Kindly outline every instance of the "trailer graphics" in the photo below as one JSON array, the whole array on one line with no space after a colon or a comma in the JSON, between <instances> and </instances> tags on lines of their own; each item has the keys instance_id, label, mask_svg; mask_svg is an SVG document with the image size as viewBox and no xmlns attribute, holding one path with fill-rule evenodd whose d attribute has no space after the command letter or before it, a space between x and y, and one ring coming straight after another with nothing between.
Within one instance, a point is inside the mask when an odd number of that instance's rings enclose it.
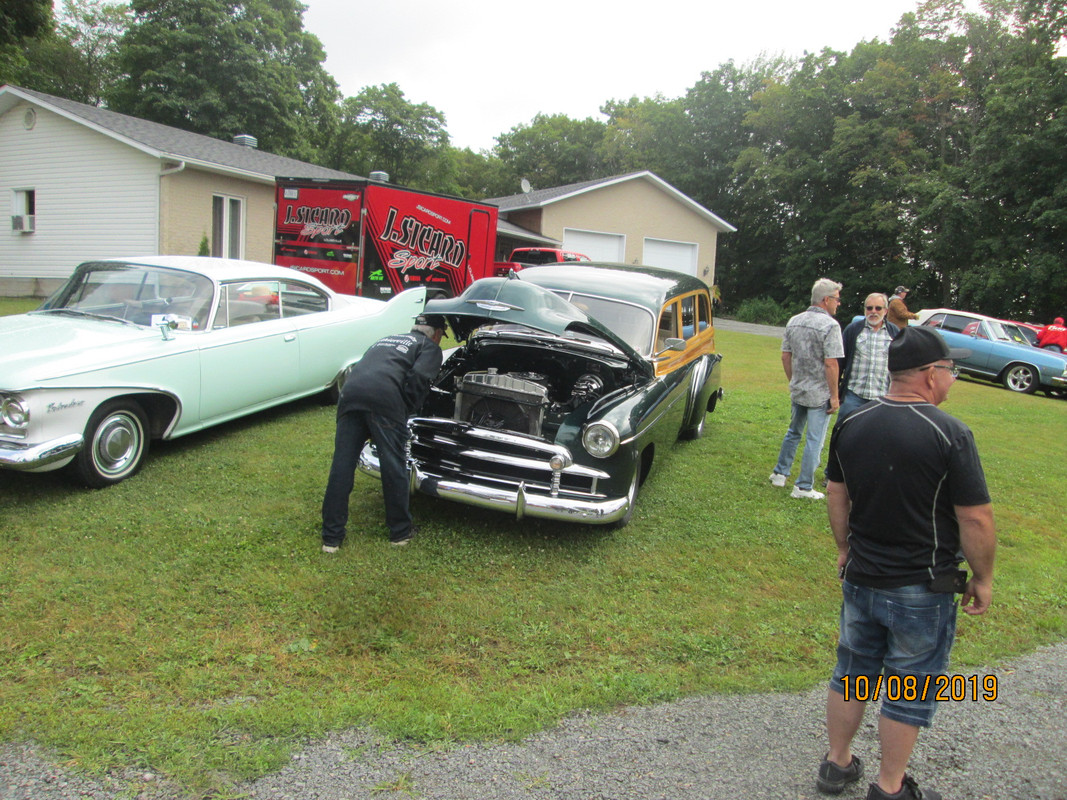
<instances>
[{"instance_id":1,"label":"trailer graphics","mask_svg":"<svg viewBox=\"0 0 1067 800\"><path fill-rule=\"evenodd\" d=\"M280 178L277 182L274 263L313 274L336 291L383 299L412 286L427 286L431 296L454 296L473 280L492 274L498 210L493 206L371 181L322 181Z\"/></svg>"}]
</instances>

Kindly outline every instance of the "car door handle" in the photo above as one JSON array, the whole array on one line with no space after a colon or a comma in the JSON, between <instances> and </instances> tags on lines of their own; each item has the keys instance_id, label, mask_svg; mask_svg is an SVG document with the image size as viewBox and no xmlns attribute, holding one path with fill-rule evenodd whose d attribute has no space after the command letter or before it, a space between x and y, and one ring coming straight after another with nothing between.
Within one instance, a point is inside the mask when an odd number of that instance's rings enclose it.
<instances>
[{"instance_id":1,"label":"car door handle","mask_svg":"<svg viewBox=\"0 0 1067 800\"><path fill-rule=\"evenodd\" d=\"M291 342L296 340L296 333L289 333L284 336L284 342Z\"/></svg>"}]
</instances>

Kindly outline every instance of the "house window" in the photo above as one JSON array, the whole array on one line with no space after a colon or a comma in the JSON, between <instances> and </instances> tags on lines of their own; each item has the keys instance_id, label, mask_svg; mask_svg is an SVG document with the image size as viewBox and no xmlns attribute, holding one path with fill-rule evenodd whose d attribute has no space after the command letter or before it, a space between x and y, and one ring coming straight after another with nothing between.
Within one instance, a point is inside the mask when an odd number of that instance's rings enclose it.
<instances>
[{"instance_id":1,"label":"house window","mask_svg":"<svg viewBox=\"0 0 1067 800\"><path fill-rule=\"evenodd\" d=\"M20 189L13 192L11 226L12 230L24 233L31 233L35 231L36 208L36 193L34 189Z\"/></svg>"},{"instance_id":2,"label":"house window","mask_svg":"<svg viewBox=\"0 0 1067 800\"><path fill-rule=\"evenodd\" d=\"M212 257L243 258L243 245L244 201L240 198L215 195L213 199L212 218L212 242L211 253Z\"/></svg>"}]
</instances>

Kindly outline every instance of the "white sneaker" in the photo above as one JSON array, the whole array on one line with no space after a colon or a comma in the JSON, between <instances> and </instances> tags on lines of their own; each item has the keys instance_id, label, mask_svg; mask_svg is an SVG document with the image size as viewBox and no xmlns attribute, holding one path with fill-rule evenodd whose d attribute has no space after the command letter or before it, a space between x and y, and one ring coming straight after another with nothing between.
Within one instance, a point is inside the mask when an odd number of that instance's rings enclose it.
<instances>
[{"instance_id":1,"label":"white sneaker","mask_svg":"<svg viewBox=\"0 0 1067 800\"><path fill-rule=\"evenodd\" d=\"M338 552L339 548L338 546L333 546L324 544L321 549L323 553L329 554L333 554Z\"/></svg>"},{"instance_id":2,"label":"white sneaker","mask_svg":"<svg viewBox=\"0 0 1067 800\"><path fill-rule=\"evenodd\" d=\"M794 486L790 497L797 498L803 498L817 500L825 497L824 493L814 490L815 489L803 490L796 486Z\"/></svg>"},{"instance_id":3,"label":"white sneaker","mask_svg":"<svg viewBox=\"0 0 1067 800\"><path fill-rule=\"evenodd\" d=\"M786 480L787 476L777 473L772 473L769 478L771 484L776 487L784 487L786 484Z\"/></svg>"}]
</instances>

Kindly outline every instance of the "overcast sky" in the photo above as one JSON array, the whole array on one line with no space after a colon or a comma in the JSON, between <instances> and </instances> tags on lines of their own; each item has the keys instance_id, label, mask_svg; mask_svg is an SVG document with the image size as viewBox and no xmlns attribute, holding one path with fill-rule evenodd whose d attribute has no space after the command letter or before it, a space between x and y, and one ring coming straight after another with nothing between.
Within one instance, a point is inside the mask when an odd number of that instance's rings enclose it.
<instances>
[{"instance_id":1,"label":"overcast sky","mask_svg":"<svg viewBox=\"0 0 1067 800\"><path fill-rule=\"evenodd\" d=\"M323 42L327 53L325 67L338 82L344 96L353 96L366 86L397 82L409 102L427 103L444 114L453 145L479 150L492 148L495 137L541 113L604 119L598 109L606 100L654 96L679 97L702 75L731 59L742 65L764 53L794 56L828 47L848 52L858 42L875 38L885 41L903 14L917 9L919 0L646 0L638 3L610 3L603 0L554 0L478 2L467 0L304 0L308 7L303 24Z\"/></svg>"}]
</instances>

